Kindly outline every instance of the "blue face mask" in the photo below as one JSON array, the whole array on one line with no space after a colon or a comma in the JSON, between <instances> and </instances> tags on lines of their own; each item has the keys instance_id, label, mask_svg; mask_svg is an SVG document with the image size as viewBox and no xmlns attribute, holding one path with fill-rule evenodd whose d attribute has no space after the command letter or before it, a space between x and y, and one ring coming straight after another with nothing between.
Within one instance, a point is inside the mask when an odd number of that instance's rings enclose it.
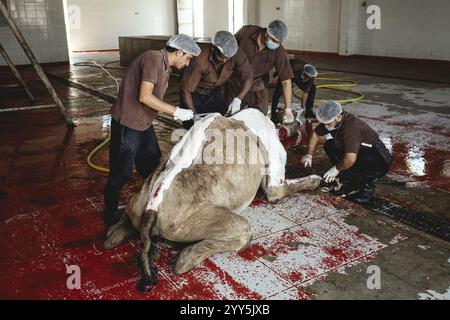
<instances>
[{"instance_id":1,"label":"blue face mask","mask_svg":"<svg viewBox=\"0 0 450 320\"><path fill-rule=\"evenodd\" d=\"M265 42L267 48L271 50L275 50L279 48L280 46L280 45L276 43L269 39L266 39Z\"/></svg>"}]
</instances>

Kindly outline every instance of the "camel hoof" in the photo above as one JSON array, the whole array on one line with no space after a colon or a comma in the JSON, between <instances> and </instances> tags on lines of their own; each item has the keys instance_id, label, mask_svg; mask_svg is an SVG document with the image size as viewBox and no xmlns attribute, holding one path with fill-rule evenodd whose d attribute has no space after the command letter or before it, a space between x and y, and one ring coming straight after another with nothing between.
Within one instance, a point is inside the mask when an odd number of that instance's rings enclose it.
<instances>
[{"instance_id":1,"label":"camel hoof","mask_svg":"<svg viewBox=\"0 0 450 320\"><path fill-rule=\"evenodd\" d=\"M137 290L141 292L150 292L152 289L157 283L157 279L151 279L154 277L147 278L149 277L144 276L138 281L137 286Z\"/></svg>"},{"instance_id":2,"label":"camel hoof","mask_svg":"<svg viewBox=\"0 0 450 320\"><path fill-rule=\"evenodd\" d=\"M114 247L110 240L109 239L105 241L104 240L103 247L104 249L109 250L113 248Z\"/></svg>"}]
</instances>

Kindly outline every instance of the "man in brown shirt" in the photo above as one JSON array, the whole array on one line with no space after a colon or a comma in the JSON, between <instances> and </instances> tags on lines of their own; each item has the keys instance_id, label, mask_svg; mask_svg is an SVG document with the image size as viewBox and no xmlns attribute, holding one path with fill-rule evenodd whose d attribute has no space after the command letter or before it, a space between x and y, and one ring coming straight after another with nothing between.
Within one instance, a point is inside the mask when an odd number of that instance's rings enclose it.
<instances>
[{"instance_id":1,"label":"man in brown shirt","mask_svg":"<svg viewBox=\"0 0 450 320\"><path fill-rule=\"evenodd\" d=\"M190 109L197 113L208 113L217 112L223 115L227 112L232 113L239 111L242 99L246 96L253 84L253 72L245 54L242 50L238 48L237 42L233 34L227 31L219 31L214 36L211 44L203 48L201 53L185 71L182 77L181 84L181 95L182 107ZM243 84L243 86L236 96L232 97L232 101L223 101L222 87L228 80L232 74L235 74ZM192 120L188 123L185 123L185 127L189 127L193 125Z\"/></svg>"},{"instance_id":2,"label":"man in brown shirt","mask_svg":"<svg viewBox=\"0 0 450 320\"><path fill-rule=\"evenodd\" d=\"M290 64L294 75L293 81L303 93L301 101L302 108L305 110L305 118L315 118L313 111L314 101L315 101L316 87L314 83L315 79L318 75L316 68L312 65L300 59L296 58L290 60ZM276 118L279 100L282 94L282 84L280 80L278 80L277 85L272 98L272 119L274 122Z\"/></svg>"},{"instance_id":3,"label":"man in brown shirt","mask_svg":"<svg viewBox=\"0 0 450 320\"><path fill-rule=\"evenodd\" d=\"M312 166L312 158L319 140L319 136L325 136L329 134L333 137L325 142L324 148L327 155L334 166L324 175L324 180L328 183L333 182L338 175L340 180L343 185L336 195L343 196L361 204L368 204L375 192L375 181L387 174L392 163L392 158L390 153L380 139L377 133L364 122L355 116L347 112L343 112L341 105L335 101L328 101L317 109L316 116L321 124L315 128L309 143L307 154L301 160L305 167ZM359 189L355 187L357 175L362 178L362 185Z\"/></svg>"},{"instance_id":4,"label":"man in brown shirt","mask_svg":"<svg viewBox=\"0 0 450 320\"><path fill-rule=\"evenodd\" d=\"M243 103L250 107L258 109L266 115L268 111L269 106L268 87L269 73L274 67L279 76L282 86L286 108L284 120L289 123L294 121L292 110L292 84L291 80L294 76L289 61L287 54L282 44L287 38L288 33L287 26L281 21L275 20L266 28L248 25L243 27L237 32L235 36L240 47L247 56L254 73L254 83L252 89L243 99ZM225 96L234 96L242 89L242 81L237 77L234 74L227 83Z\"/></svg>"},{"instance_id":5,"label":"man in brown shirt","mask_svg":"<svg viewBox=\"0 0 450 320\"><path fill-rule=\"evenodd\" d=\"M146 178L158 165L161 154L159 146L152 123L159 111L172 115L177 120L186 121L193 118L193 111L177 108L162 101L166 91L172 66L180 70L188 65L193 56L198 56L201 50L193 40L186 35L180 34L169 39L165 49L158 51L146 51L135 59L128 68L120 89L118 97L111 110L111 137L109 153L109 160L110 172L104 194L105 211L104 216L104 223L110 226L119 220L118 210L119 192L130 178L134 165L142 177Z\"/></svg>"}]
</instances>

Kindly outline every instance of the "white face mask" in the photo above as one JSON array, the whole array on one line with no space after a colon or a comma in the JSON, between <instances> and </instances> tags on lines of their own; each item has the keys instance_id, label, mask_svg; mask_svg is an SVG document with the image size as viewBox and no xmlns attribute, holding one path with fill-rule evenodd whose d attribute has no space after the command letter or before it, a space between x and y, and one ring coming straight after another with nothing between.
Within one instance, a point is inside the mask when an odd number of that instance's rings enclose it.
<instances>
[{"instance_id":1,"label":"white face mask","mask_svg":"<svg viewBox=\"0 0 450 320\"><path fill-rule=\"evenodd\" d=\"M280 44L278 44L269 39L266 39L265 43L268 49L273 50L275 50L279 48L280 46Z\"/></svg>"}]
</instances>

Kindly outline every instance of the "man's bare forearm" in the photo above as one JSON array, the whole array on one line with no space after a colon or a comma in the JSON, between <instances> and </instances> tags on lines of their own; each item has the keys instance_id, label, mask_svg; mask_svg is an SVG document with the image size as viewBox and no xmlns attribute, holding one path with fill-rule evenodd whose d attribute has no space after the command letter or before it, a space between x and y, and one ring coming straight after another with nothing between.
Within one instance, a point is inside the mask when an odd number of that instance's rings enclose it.
<instances>
[{"instance_id":1,"label":"man's bare forearm","mask_svg":"<svg viewBox=\"0 0 450 320\"><path fill-rule=\"evenodd\" d=\"M291 108L292 106L292 83L291 79L283 81L282 82L283 94L286 108Z\"/></svg>"},{"instance_id":2,"label":"man's bare forearm","mask_svg":"<svg viewBox=\"0 0 450 320\"><path fill-rule=\"evenodd\" d=\"M241 91L237 97L239 99L242 101L244 98L250 91L253 85L253 79L248 79L250 80L245 81Z\"/></svg>"},{"instance_id":3,"label":"man's bare forearm","mask_svg":"<svg viewBox=\"0 0 450 320\"><path fill-rule=\"evenodd\" d=\"M196 112L196 110L193 102L192 95L190 92L186 91L182 91L181 96L183 104L183 107L187 107L193 111L195 114Z\"/></svg>"},{"instance_id":4,"label":"man's bare forearm","mask_svg":"<svg viewBox=\"0 0 450 320\"><path fill-rule=\"evenodd\" d=\"M176 107L173 106L161 100L152 94L148 94L140 99L140 102L150 108L173 116L174 115L176 111Z\"/></svg>"},{"instance_id":5,"label":"man's bare forearm","mask_svg":"<svg viewBox=\"0 0 450 320\"><path fill-rule=\"evenodd\" d=\"M336 165L337 170L341 171L346 170L352 167L355 163L357 158L357 154L353 153L346 153L338 165Z\"/></svg>"},{"instance_id":6,"label":"man's bare forearm","mask_svg":"<svg viewBox=\"0 0 450 320\"><path fill-rule=\"evenodd\" d=\"M308 149L307 154L312 155L314 155L319 139L319 137L313 130L313 133L308 144Z\"/></svg>"},{"instance_id":7,"label":"man's bare forearm","mask_svg":"<svg viewBox=\"0 0 450 320\"><path fill-rule=\"evenodd\" d=\"M306 108L306 104L308 99L308 93L304 93L302 97L302 107L305 108Z\"/></svg>"}]
</instances>

